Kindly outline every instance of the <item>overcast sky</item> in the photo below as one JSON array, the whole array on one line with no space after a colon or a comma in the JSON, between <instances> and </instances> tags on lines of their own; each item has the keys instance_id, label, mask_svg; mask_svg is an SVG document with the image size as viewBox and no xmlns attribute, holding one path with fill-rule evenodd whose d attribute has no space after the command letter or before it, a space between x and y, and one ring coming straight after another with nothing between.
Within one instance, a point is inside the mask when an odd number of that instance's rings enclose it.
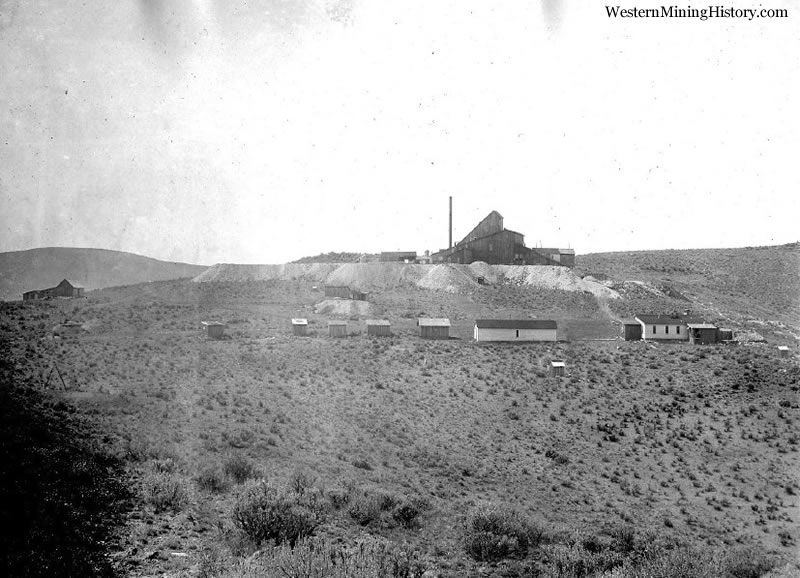
<instances>
[{"instance_id":1,"label":"overcast sky","mask_svg":"<svg viewBox=\"0 0 800 578\"><path fill-rule=\"evenodd\" d=\"M609 19L598 0L487 1L415 0L0 0L0 252L46 246L99 247L194 263L234 262L273 263L327 251L436 250L447 245L447 198L454 197L454 238L459 239L494 208L504 215L506 227L524 233L527 245L574 247L577 252L779 244L798 240L800 160L800 2L773 0L763 6L789 9L788 20Z\"/></svg>"}]
</instances>

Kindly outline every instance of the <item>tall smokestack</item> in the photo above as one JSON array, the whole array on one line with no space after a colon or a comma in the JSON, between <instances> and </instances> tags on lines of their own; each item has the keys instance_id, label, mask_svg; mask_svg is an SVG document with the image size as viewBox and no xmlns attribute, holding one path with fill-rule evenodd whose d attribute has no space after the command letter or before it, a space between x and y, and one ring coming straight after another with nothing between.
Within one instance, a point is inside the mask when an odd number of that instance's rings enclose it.
<instances>
[{"instance_id":1,"label":"tall smokestack","mask_svg":"<svg viewBox=\"0 0 800 578\"><path fill-rule=\"evenodd\" d=\"M449 199L449 249L452 249L452 196L450 196Z\"/></svg>"}]
</instances>

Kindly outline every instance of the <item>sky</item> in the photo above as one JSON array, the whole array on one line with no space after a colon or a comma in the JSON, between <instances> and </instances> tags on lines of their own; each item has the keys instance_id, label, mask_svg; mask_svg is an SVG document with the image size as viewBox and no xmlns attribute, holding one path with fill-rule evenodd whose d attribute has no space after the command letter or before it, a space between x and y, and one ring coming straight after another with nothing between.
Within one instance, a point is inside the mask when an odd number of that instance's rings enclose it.
<instances>
[{"instance_id":1,"label":"sky","mask_svg":"<svg viewBox=\"0 0 800 578\"><path fill-rule=\"evenodd\" d=\"M571 247L579 254L588 252L783 244L798 240L800 169L800 1L723 4L735 8L788 8L788 19L612 19L601 1L345 0L0 0L0 252L56 245L103 248L192 263L278 263L328 251L436 250L448 246L448 197L453 196L453 237L458 240L492 209L503 214L506 227L523 233L528 246ZM654 7L659 3L643 0L625 6Z\"/></svg>"}]
</instances>

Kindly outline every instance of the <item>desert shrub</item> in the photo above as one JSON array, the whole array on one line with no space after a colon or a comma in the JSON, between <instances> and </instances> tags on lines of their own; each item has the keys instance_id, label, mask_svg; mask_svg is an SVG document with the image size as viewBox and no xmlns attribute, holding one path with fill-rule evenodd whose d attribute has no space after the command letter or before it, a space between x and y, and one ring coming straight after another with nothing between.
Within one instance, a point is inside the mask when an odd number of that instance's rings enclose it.
<instances>
[{"instance_id":1,"label":"desert shrub","mask_svg":"<svg viewBox=\"0 0 800 578\"><path fill-rule=\"evenodd\" d=\"M405 527L411 527L415 525L420 512L419 508L412 501L403 500L402 502L396 505L392 511L392 518L402 526Z\"/></svg>"},{"instance_id":2,"label":"desert shrub","mask_svg":"<svg viewBox=\"0 0 800 578\"><path fill-rule=\"evenodd\" d=\"M518 512L512 509L493 505L481 507L470 513L467 518L464 538L466 551L472 558L478 561L492 561L510 557L524 557L527 553L530 546L538 546L543 534L542 530L531 523Z\"/></svg>"},{"instance_id":3,"label":"desert shrub","mask_svg":"<svg viewBox=\"0 0 800 578\"><path fill-rule=\"evenodd\" d=\"M157 513L169 510L176 512L181 511L188 501L188 492L182 479L171 473L156 471L152 471L145 475L142 481L142 490L145 503L151 505Z\"/></svg>"},{"instance_id":4,"label":"desert shrub","mask_svg":"<svg viewBox=\"0 0 800 578\"><path fill-rule=\"evenodd\" d=\"M774 568L776 564L775 559L762 552L753 548L749 548L726 553L723 558L722 563L725 570L725 574L726 578L759 578Z\"/></svg>"},{"instance_id":5,"label":"desert shrub","mask_svg":"<svg viewBox=\"0 0 800 578\"><path fill-rule=\"evenodd\" d=\"M308 490L314 487L315 479L311 474L302 470L299 470L294 472L289 481L289 486L292 491L299 495L303 494Z\"/></svg>"},{"instance_id":6,"label":"desert shrub","mask_svg":"<svg viewBox=\"0 0 800 578\"><path fill-rule=\"evenodd\" d=\"M302 494L298 494L290 488L280 489L266 481L260 480L249 485L237 498L233 511L234 523L259 547L263 541L273 540L278 544L286 542L293 545L301 538L311 535L324 518L324 507L318 491L307 490Z\"/></svg>"},{"instance_id":7,"label":"desert shrub","mask_svg":"<svg viewBox=\"0 0 800 578\"><path fill-rule=\"evenodd\" d=\"M334 508L338 510L342 508L350 502L350 493L345 489L336 487L329 489L326 494L329 501Z\"/></svg>"},{"instance_id":8,"label":"desert shrub","mask_svg":"<svg viewBox=\"0 0 800 578\"><path fill-rule=\"evenodd\" d=\"M225 474L218 465L211 465L203 468L195 479L199 489L213 493L222 493L228 490L230 484Z\"/></svg>"},{"instance_id":9,"label":"desert shrub","mask_svg":"<svg viewBox=\"0 0 800 578\"><path fill-rule=\"evenodd\" d=\"M224 466L224 472L234 480L238 485L246 481L257 476L257 471L255 466L246 456L239 454L235 454L226 459Z\"/></svg>"},{"instance_id":10,"label":"desert shrub","mask_svg":"<svg viewBox=\"0 0 800 578\"><path fill-rule=\"evenodd\" d=\"M267 578L421 578L425 573L427 565L424 559L415 551L411 551L383 540L369 539L350 546L335 544L324 538L307 538L298 541L294 547L286 545L262 551L259 556L249 559L241 569L243 575Z\"/></svg>"},{"instance_id":11,"label":"desert shrub","mask_svg":"<svg viewBox=\"0 0 800 578\"><path fill-rule=\"evenodd\" d=\"M379 501L376 496L369 494L361 494L351 498L348 510L349 516L360 525L365 526L376 520L380 517L381 510Z\"/></svg>"}]
</instances>

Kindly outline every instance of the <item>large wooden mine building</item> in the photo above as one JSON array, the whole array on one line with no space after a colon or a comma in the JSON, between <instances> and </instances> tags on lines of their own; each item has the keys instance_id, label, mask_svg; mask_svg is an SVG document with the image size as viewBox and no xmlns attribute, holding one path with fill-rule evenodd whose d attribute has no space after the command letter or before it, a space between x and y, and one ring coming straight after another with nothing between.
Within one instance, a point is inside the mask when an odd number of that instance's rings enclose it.
<instances>
[{"instance_id":1,"label":"large wooden mine building","mask_svg":"<svg viewBox=\"0 0 800 578\"><path fill-rule=\"evenodd\" d=\"M575 266L575 253L573 249L546 248L529 248L524 244L524 234L504 228L502 215L496 211L492 211L465 237L459 242L451 246L432 255L432 263L456 263L467 264L477 261L483 261L490 264L527 265L553 265L571 267Z\"/></svg>"}]
</instances>

